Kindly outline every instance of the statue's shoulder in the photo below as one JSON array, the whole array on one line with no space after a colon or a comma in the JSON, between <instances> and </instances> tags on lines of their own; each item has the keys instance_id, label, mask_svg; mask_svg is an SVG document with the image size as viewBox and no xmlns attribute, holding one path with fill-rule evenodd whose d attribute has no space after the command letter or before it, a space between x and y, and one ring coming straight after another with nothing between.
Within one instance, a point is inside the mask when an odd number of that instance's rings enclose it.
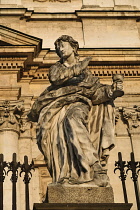
<instances>
[{"instance_id":1,"label":"statue's shoulder","mask_svg":"<svg viewBox=\"0 0 140 210\"><path fill-rule=\"evenodd\" d=\"M50 67L49 72L53 70L58 69L61 67L62 67L62 63L59 61L58 61Z\"/></svg>"},{"instance_id":2,"label":"statue's shoulder","mask_svg":"<svg viewBox=\"0 0 140 210\"><path fill-rule=\"evenodd\" d=\"M100 83L100 78L98 77L93 77L93 81L96 83Z\"/></svg>"}]
</instances>

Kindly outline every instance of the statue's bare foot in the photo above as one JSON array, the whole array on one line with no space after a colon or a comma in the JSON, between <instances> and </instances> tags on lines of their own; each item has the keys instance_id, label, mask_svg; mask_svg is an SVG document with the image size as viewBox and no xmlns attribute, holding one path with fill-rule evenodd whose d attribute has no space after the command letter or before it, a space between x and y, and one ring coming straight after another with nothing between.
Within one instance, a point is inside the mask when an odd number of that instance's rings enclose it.
<instances>
[{"instance_id":1,"label":"statue's bare foot","mask_svg":"<svg viewBox=\"0 0 140 210\"><path fill-rule=\"evenodd\" d=\"M93 165L94 171L94 175L93 179L95 184L100 187L104 187L109 186L109 179L107 175L107 170L103 170L103 169L99 162L97 162Z\"/></svg>"},{"instance_id":2,"label":"statue's bare foot","mask_svg":"<svg viewBox=\"0 0 140 210\"><path fill-rule=\"evenodd\" d=\"M102 170L103 171L98 171L94 172L94 181L97 186L101 187L105 187L110 186L109 181L109 179L106 173L106 171Z\"/></svg>"}]
</instances>

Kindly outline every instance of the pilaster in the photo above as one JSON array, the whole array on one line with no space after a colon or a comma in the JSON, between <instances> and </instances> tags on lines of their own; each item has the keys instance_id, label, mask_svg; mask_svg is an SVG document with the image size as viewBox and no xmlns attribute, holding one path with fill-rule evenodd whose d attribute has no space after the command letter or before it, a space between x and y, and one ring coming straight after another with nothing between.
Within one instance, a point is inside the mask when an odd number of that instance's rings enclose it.
<instances>
[{"instance_id":1,"label":"pilaster","mask_svg":"<svg viewBox=\"0 0 140 210\"><path fill-rule=\"evenodd\" d=\"M7 162L11 162L12 154L16 152L17 156L19 155L18 142L19 137L20 133L20 120L21 116L23 113L24 112L23 103L22 101L9 101L7 100L0 103L0 153L4 153L4 157ZM8 207L12 205L12 196L11 198L12 191L12 187L10 179L7 178L5 181L4 201L4 208L7 210L10 208ZM19 198L17 203L18 207L19 208L20 208L19 203ZM19 185L16 186L19 188ZM7 201L8 198L8 202Z\"/></svg>"},{"instance_id":2,"label":"pilaster","mask_svg":"<svg viewBox=\"0 0 140 210\"><path fill-rule=\"evenodd\" d=\"M130 137L131 145L133 153L134 152L136 160L139 156L139 146L140 138L139 140L140 136L140 107L138 106L134 106L131 108L132 107L123 108L123 118L127 124L128 128L128 133Z\"/></svg>"},{"instance_id":3,"label":"pilaster","mask_svg":"<svg viewBox=\"0 0 140 210\"><path fill-rule=\"evenodd\" d=\"M5 157L5 159L10 161L13 153L17 153L18 155L18 140L20 132L20 126L19 121L20 117L22 114L24 109L23 106L23 102L19 101L11 102L7 100L8 101L1 102L0 107L0 153L3 153Z\"/></svg>"}]
</instances>

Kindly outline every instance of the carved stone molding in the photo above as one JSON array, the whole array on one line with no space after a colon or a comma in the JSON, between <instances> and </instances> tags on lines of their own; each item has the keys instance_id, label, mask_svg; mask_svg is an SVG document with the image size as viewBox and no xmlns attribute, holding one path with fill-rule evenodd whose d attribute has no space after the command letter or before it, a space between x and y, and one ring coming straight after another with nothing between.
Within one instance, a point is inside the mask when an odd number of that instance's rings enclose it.
<instances>
[{"instance_id":1,"label":"carved stone molding","mask_svg":"<svg viewBox=\"0 0 140 210\"><path fill-rule=\"evenodd\" d=\"M19 134L20 130L20 125L19 120L21 116L22 115L24 110L23 105L23 103L24 102L20 101L11 102L7 100L3 102L0 105L0 132L5 131L10 131L8 130L16 132Z\"/></svg>"},{"instance_id":2,"label":"carved stone molding","mask_svg":"<svg viewBox=\"0 0 140 210\"><path fill-rule=\"evenodd\" d=\"M112 66L114 65L110 66L109 65L105 66L91 66L90 69L91 70L93 75L96 76L104 76L102 77L108 76L112 76L112 75L117 73L122 74L126 77L139 77L140 75L140 66L124 65L120 65Z\"/></svg>"},{"instance_id":3,"label":"carved stone molding","mask_svg":"<svg viewBox=\"0 0 140 210\"><path fill-rule=\"evenodd\" d=\"M5 57L0 57L0 72L4 72L2 71L7 72L8 70L8 73L12 72L10 73L16 72L24 68L24 63L27 58L27 57L12 58L11 56L11 58Z\"/></svg>"},{"instance_id":4,"label":"carved stone molding","mask_svg":"<svg viewBox=\"0 0 140 210\"><path fill-rule=\"evenodd\" d=\"M123 108L123 119L127 122L128 126L128 130L130 134L133 134L140 133L140 108L139 106L135 106L132 108L126 107L128 108Z\"/></svg>"},{"instance_id":5,"label":"carved stone molding","mask_svg":"<svg viewBox=\"0 0 140 210\"><path fill-rule=\"evenodd\" d=\"M140 66L131 66L133 65L127 66L112 66L106 65L108 66L90 66L89 68L94 76L101 77L99 78L106 77L112 77L112 75L117 73L122 74L124 75L125 79L130 77L135 79L136 78L140 77ZM44 83L48 82L48 76L49 68L50 67L46 66L44 68L37 66L31 66L27 71L23 72L23 74L21 80L23 82L28 82L35 83L44 82Z\"/></svg>"}]
</instances>

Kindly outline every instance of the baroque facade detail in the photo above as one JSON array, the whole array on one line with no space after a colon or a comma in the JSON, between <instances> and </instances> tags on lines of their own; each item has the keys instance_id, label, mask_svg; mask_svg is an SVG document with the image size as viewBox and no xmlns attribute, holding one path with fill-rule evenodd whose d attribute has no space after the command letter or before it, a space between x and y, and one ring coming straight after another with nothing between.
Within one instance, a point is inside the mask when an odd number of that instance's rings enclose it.
<instances>
[{"instance_id":1,"label":"baroque facade detail","mask_svg":"<svg viewBox=\"0 0 140 210\"><path fill-rule=\"evenodd\" d=\"M32 123L28 120L26 116L23 116L21 117L19 123L20 121L20 138L25 138L26 137L27 138L31 138L31 131Z\"/></svg>"},{"instance_id":2,"label":"baroque facade detail","mask_svg":"<svg viewBox=\"0 0 140 210\"><path fill-rule=\"evenodd\" d=\"M126 122L128 125L128 132L132 134L133 133L135 133L140 132L140 108L139 106L135 106L132 108L128 108L130 107L124 108L123 109L123 118Z\"/></svg>"},{"instance_id":3,"label":"baroque facade detail","mask_svg":"<svg viewBox=\"0 0 140 210\"><path fill-rule=\"evenodd\" d=\"M18 133L19 135L21 124L20 126L20 121L21 115L22 115L24 111L23 102L19 101L11 102L7 100L6 100L0 104L0 131L11 130Z\"/></svg>"}]
</instances>

